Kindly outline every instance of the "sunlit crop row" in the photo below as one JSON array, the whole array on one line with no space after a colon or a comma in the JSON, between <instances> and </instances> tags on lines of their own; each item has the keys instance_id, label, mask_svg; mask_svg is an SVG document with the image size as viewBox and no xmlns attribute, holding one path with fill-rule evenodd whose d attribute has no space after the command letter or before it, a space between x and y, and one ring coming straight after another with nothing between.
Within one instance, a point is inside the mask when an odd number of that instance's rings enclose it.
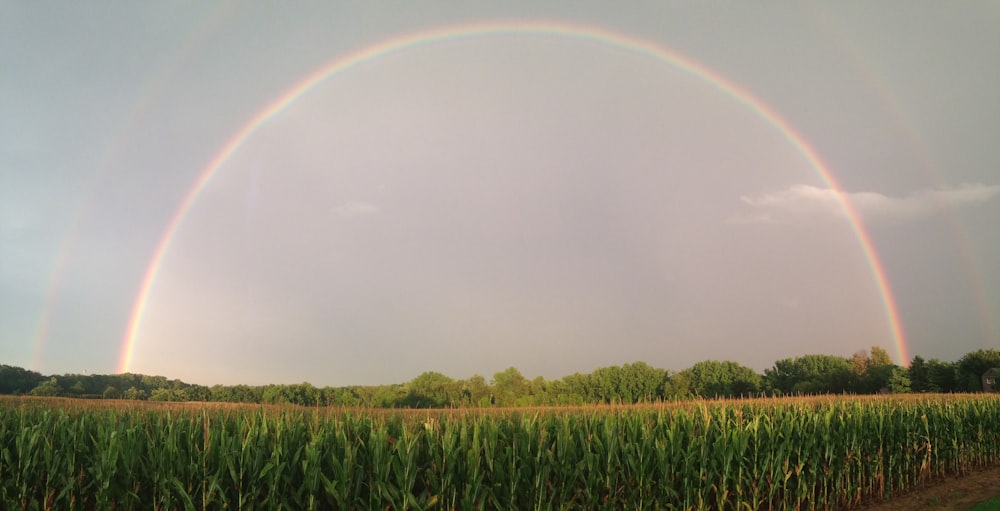
<instances>
[{"instance_id":1,"label":"sunlit crop row","mask_svg":"<svg viewBox=\"0 0 1000 511\"><path fill-rule=\"evenodd\" d=\"M548 411L377 413L299 409L109 407L55 406L41 401L0 400L0 509L506 509L845 509L869 500L883 500L934 478L1000 462L1000 399L980 394L923 399L856 399L717 401L665 407L579 408L570 413Z\"/></svg>"}]
</instances>

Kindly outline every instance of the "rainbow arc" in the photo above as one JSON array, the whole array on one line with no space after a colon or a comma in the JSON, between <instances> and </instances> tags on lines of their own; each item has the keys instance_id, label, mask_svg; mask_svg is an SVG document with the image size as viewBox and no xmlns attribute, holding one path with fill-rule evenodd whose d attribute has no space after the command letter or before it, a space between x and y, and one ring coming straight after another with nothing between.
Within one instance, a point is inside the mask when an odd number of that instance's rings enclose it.
<instances>
[{"instance_id":1,"label":"rainbow arc","mask_svg":"<svg viewBox=\"0 0 1000 511\"><path fill-rule=\"evenodd\" d=\"M777 112L746 89L699 63L655 42L594 26L545 21L521 21L472 24L443 27L391 38L338 58L321 67L301 80L251 117L228 141L203 169L181 202L157 243L135 299L121 349L118 372L129 371L137 341L138 333L157 276L174 237L194 203L210 181L254 134L258 129L327 79L360 65L410 48L448 42L502 35L532 35L591 41L622 49L674 67L718 90L743 105L780 134L798 152L829 188L838 192L839 202L850 223L870 268L884 307L896 354L902 364L907 364L909 356L897 308L884 269L858 213L846 197L832 172L820 158L816 150Z\"/></svg>"}]
</instances>

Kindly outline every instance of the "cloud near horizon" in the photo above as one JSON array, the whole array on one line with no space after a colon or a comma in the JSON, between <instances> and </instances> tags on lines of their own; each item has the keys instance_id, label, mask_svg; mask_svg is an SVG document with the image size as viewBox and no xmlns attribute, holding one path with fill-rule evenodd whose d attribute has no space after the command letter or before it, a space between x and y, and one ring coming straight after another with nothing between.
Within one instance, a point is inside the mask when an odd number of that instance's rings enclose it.
<instances>
[{"instance_id":1,"label":"cloud near horizon","mask_svg":"<svg viewBox=\"0 0 1000 511\"><path fill-rule=\"evenodd\" d=\"M1000 195L1000 185L967 184L957 187L920 190L903 197L892 197L876 192L841 192L828 188L822 188L809 185L796 185L780 191L753 196L741 196L742 201L755 211L728 219L728 223L737 224L760 223L788 223L801 218L831 217L847 218L841 201L848 201L865 221L905 221L926 218L951 208L984 203Z\"/></svg>"},{"instance_id":2,"label":"cloud near horizon","mask_svg":"<svg viewBox=\"0 0 1000 511\"><path fill-rule=\"evenodd\" d=\"M343 204L336 208L337 214L346 218L350 218L368 215L378 212L381 209L376 205L367 202L357 201L351 201Z\"/></svg>"}]
</instances>

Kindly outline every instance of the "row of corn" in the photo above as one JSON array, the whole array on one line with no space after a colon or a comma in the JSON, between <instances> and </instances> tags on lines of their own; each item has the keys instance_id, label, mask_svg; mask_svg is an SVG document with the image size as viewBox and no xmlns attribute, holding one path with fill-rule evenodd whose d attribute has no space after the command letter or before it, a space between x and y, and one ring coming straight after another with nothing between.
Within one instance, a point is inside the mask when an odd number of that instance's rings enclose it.
<instances>
[{"instance_id":1,"label":"row of corn","mask_svg":"<svg viewBox=\"0 0 1000 511\"><path fill-rule=\"evenodd\" d=\"M847 509L871 500L885 500L932 479L999 463L1000 455L1000 398L968 395L905 400L883 399L721 401L679 406L578 410L566 414L534 409L484 415L475 412L414 415L370 414L360 411L238 409L60 408L37 401L0 401L0 509L229 510L402 509L702 509L725 510L788 509Z\"/></svg>"}]
</instances>

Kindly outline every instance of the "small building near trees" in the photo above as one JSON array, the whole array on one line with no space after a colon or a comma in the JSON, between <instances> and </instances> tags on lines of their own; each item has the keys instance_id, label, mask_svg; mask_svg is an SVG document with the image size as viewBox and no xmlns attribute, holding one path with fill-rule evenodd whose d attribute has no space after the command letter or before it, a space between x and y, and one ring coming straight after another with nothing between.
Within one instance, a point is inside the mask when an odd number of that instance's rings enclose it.
<instances>
[{"instance_id":1,"label":"small building near trees","mask_svg":"<svg viewBox=\"0 0 1000 511\"><path fill-rule=\"evenodd\" d=\"M982 387L984 392L998 392L998 388L997 381L1000 376L1000 368L989 368L982 376Z\"/></svg>"}]
</instances>

